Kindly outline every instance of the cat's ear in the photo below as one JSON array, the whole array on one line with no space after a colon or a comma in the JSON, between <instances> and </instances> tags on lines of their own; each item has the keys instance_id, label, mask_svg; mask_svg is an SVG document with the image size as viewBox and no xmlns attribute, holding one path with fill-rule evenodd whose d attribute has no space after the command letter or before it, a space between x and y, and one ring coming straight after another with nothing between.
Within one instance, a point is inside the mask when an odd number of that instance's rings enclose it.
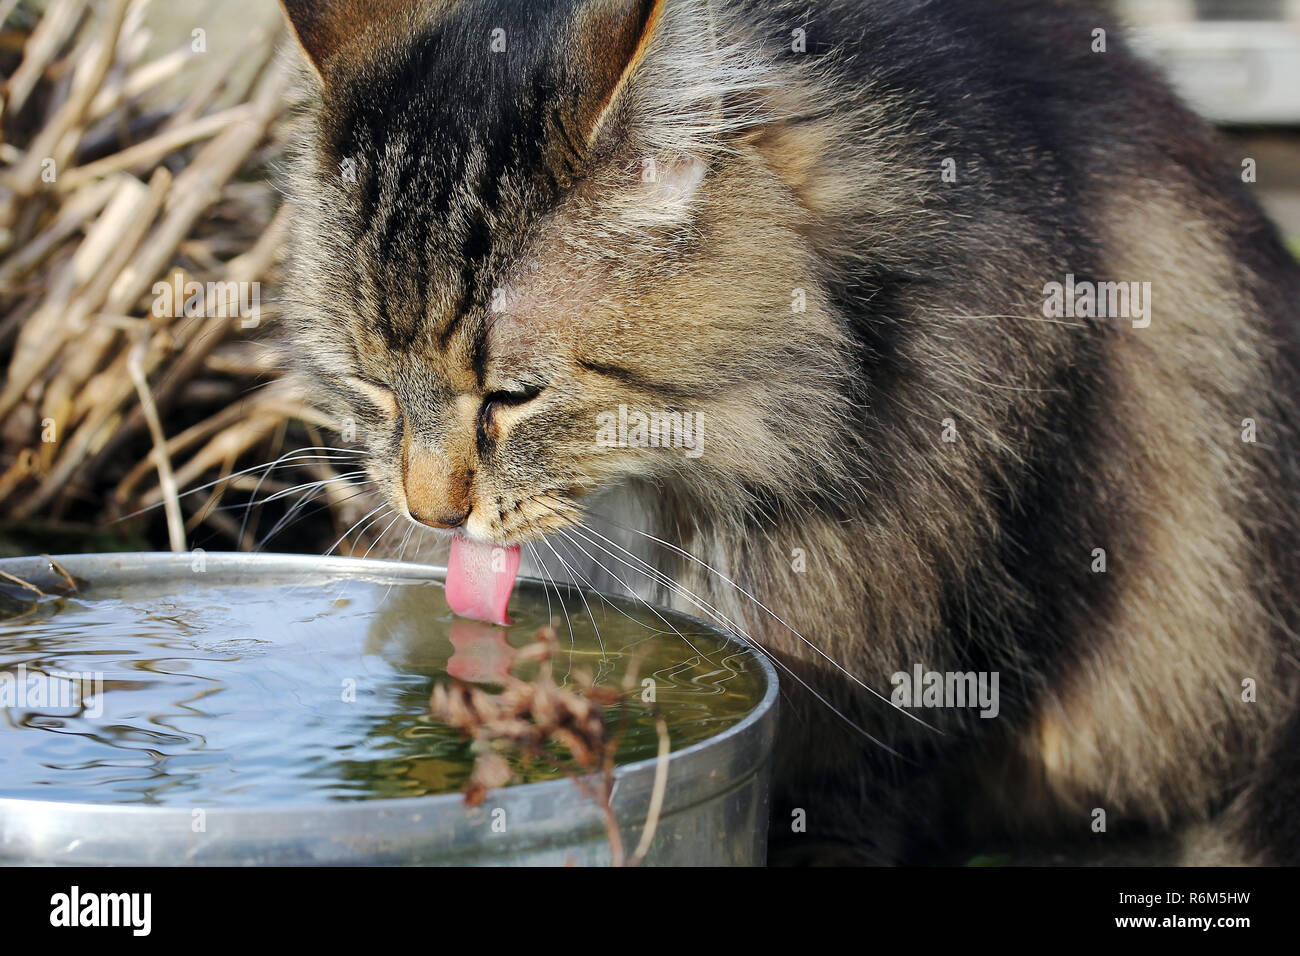
<instances>
[{"instance_id":1,"label":"cat's ear","mask_svg":"<svg viewBox=\"0 0 1300 956\"><path fill-rule=\"evenodd\" d=\"M325 76L327 63L346 46L373 28L377 21L384 20L416 6L415 0L280 0L284 12L306 56L321 77Z\"/></svg>"},{"instance_id":2,"label":"cat's ear","mask_svg":"<svg viewBox=\"0 0 1300 956\"><path fill-rule=\"evenodd\" d=\"M329 0L281 0L281 5L303 51L318 73L323 74L324 64L343 44L347 36L346 30L347 8L354 4Z\"/></svg>"},{"instance_id":3,"label":"cat's ear","mask_svg":"<svg viewBox=\"0 0 1300 956\"><path fill-rule=\"evenodd\" d=\"M570 55L576 65L574 73L578 94L575 106L577 128L583 131L588 145L595 142L624 89L635 72L659 29L668 0L595 0L580 12Z\"/></svg>"}]
</instances>

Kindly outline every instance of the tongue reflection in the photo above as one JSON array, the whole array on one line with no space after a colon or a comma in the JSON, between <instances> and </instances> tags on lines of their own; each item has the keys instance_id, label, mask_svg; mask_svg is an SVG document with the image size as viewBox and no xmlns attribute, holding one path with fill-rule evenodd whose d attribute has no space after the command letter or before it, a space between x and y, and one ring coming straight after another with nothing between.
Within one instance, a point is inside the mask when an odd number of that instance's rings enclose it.
<instances>
[{"instance_id":1,"label":"tongue reflection","mask_svg":"<svg viewBox=\"0 0 1300 956\"><path fill-rule=\"evenodd\" d=\"M453 538L448 565L446 584L446 598L452 610L460 616L500 625L511 625L506 611L520 565L520 546L505 547L476 541L457 534Z\"/></svg>"}]
</instances>

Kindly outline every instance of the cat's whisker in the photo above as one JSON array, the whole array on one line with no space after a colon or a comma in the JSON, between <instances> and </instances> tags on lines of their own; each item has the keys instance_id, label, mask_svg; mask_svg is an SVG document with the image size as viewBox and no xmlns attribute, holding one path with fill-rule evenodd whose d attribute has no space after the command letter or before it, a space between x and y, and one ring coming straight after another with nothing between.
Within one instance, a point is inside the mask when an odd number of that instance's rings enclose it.
<instances>
[{"instance_id":1,"label":"cat's whisker","mask_svg":"<svg viewBox=\"0 0 1300 956\"><path fill-rule=\"evenodd\" d=\"M630 552L626 553L647 567L641 572L663 584L672 592L680 595L709 618L769 660L772 664L807 691L847 725L863 737L892 755L901 756L894 749L866 730L795 673L791 668L764 647L743 628L689 589L655 569ZM584 529L620 549L626 551L614 542L589 527ZM617 555L602 547L612 557L617 559ZM593 541L593 546L601 546Z\"/></svg>"},{"instance_id":2,"label":"cat's whisker","mask_svg":"<svg viewBox=\"0 0 1300 956\"><path fill-rule=\"evenodd\" d=\"M256 500L262 484L270 473L271 467L266 470L254 488L244 515L239 532L239 539L242 540L252 511L252 502ZM272 464L277 466L285 459L305 451L317 451L321 448L317 446L309 449L302 449L283 455ZM340 459L331 459L336 461Z\"/></svg>"},{"instance_id":3,"label":"cat's whisker","mask_svg":"<svg viewBox=\"0 0 1300 956\"><path fill-rule=\"evenodd\" d=\"M553 620L553 614L549 590L547 590L547 581L550 581L550 588L554 589L557 601L564 616L570 636L569 663L563 681L567 682L572 674L573 660L576 646L576 642L571 619L568 614L560 588L547 568L540 554L532 543L528 541L527 545L540 573L543 577L543 588L547 598L548 608L548 626Z\"/></svg>"},{"instance_id":4,"label":"cat's whisker","mask_svg":"<svg viewBox=\"0 0 1300 956\"><path fill-rule=\"evenodd\" d=\"M272 528L257 544L253 550L260 553L267 543L272 539L284 528L290 524L306 505L315 499L323 489L318 486L309 488L277 522Z\"/></svg>"},{"instance_id":5,"label":"cat's whisker","mask_svg":"<svg viewBox=\"0 0 1300 956\"><path fill-rule=\"evenodd\" d=\"M285 460L286 455L268 465L264 463L249 467L180 493L179 497L184 498L210 490L222 484L231 482L262 470L299 465L303 463L334 463L346 460L332 458L322 455L309 455L299 459ZM163 502L142 508L115 519L114 524L148 513L164 506ZM298 451L314 451L318 449L299 449ZM360 451L351 454L361 455Z\"/></svg>"},{"instance_id":6,"label":"cat's whisker","mask_svg":"<svg viewBox=\"0 0 1300 956\"><path fill-rule=\"evenodd\" d=\"M357 478L363 477L368 473L362 470L315 481L302 483L289 488L278 491L263 500L250 502L256 506L263 506L308 489L321 490L331 484L339 482L351 482Z\"/></svg>"},{"instance_id":7,"label":"cat's whisker","mask_svg":"<svg viewBox=\"0 0 1300 956\"><path fill-rule=\"evenodd\" d=\"M401 513L397 513L393 518L384 528L363 555L362 560L368 558L370 554L379 544L395 524L404 517Z\"/></svg>"},{"instance_id":8,"label":"cat's whisker","mask_svg":"<svg viewBox=\"0 0 1300 956\"><path fill-rule=\"evenodd\" d=\"M699 566L731 587L772 619L783 626L803 644L851 681L881 701L890 704L891 708L898 710L887 697L863 681L804 636L783 618L758 599L742 586L704 561L668 541L639 529L618 525L623 530L636 534L672 551ZM902 710L903 715L939 734L939 730L907 710Z\"/></svg>"},{"instance_id":9,"label":"cat's whisker","mask_svg":"<svg viewBox=\"0 0 1300 956\"><path fill-rule=\"evenodd\" d=\"M387 503L378 506L355 523L324 553L327 555L333 553L352 532L369 519L372 519L361 531L362 533L373 521L372 516L378 515L382 511L392 510Z\"/></svg>"},{"instance_id":10,"label":"cat's whisker","mask_svg":"<svg viewBox=\"0 0 1300 956\"><path fill-rule=\"evenodd\" d=\"M560 534L589 560L617 582L628 592L634 602L641 604L667 627L668 631L657 630L645 621L633 617L608 599L604 594L598 591L593 592L611 608L628 620L651 632L650 637L671 633L677 637L694 652L698 658L713 664L712 658L699 648L674 625L662 615L654 605L643 597L630 585L584 548L562 528ZM573 530L583 529L581 525L576 525ZM600 547L597 543L588 541L595 547ZM600 548L608 554L608 549ZM724 661L722 665L714 665L727 667Z\"/></svg>"},{"instance_id":11,"label":"cat's whisker","mask_svg":"<svg viewBox=\"0 0 1300 956\"><path fill-rule=\"evenodd\" d=\"M419 526L414 523L410 523L402 542L399 553L398 561L404 561L406 549L413 535ZM396 583L395 579L385 591L384 601L386 601Z\"/></svg>"},{"instance_id":12,"label":"cat's whisker","mask_svg":"<svg viewBox=\"0 0 1300 956\"><path fill-rule=\"evenodd\" d=\"M604 643L593 613L581 587L574 586L577 591L587 610L602 656L602 660L606 659ZM572 568L567 563L547 540L541 539L554 554L571 578L575 578L585 584L590 590L596 590Z\"/></svg>"},{"instance_id":13,"label":"cat's whisker","mask_svg":"<svg viewBox=\"0 0 1300 956\"><path fill-rule=\"evenodd\" d=\"M560 530L561 536L626 590L633 600L643 605L668 628L670 632L678 637L702 658L708 661L709 657L697 648L647 600L637 593L635 589L589 552L566 531ZM601 592L596 591L597 596L602 598L606 604L628 620L653 631L645 621L636 619L608 600ZM669 633L660 631L654 633Z\"/></svg>"},{"instance_id":14,"label":"cat's whisker","mask_svg":"<svg viewBox=\"0 0 1300 956\"><path fill-rule=\"evenodd\" d=\"M340 507L360 497L375 494L369 485L377 485L377 482L369 481L352 486L359 489L351 494L332 500L300 516L295 516L295 520L305 520L324 511ZM233 511L243 507L242 504L219 509L223 511Z\"/></svg>"},{"instance_id":15,"label":"cat's whisker","mask_svg":"<svg viewBox=\"0 0 1300 956\"><path fill-rule=\"evenodd\" d=\"M542 578L543 590L547 603L547 621L549 625L553 618L553 609L550 595L550 591L545 579ZM539 571L539 574L545 574L545 570L542 563L540 556L531 542L525 542L525 545L528 549Z\"/></svg>"},{"instance_id":16,"label":"cat's whisker","mask_svg":"<svg viewBox=\"0 0 1300 956\"><path fill-rule=\"evenodd\" d=\"M865 730L809 685L778 658L761 645L740 623L734 621L700 596L594 529L580 524L571 529L580 532L585 532L624 552L644 567L639 568L625 561L598 540L584 537L592 545L629 568L645 575L668 590L684 597L688 602L730 633L764 656L852 728L874 744L897 756L897 752ZM619 583L627 584L611 574ZM600 566L609 574L609 569Z\"/></svg>"},{"instance_id":17,"label":"cat's whisker","mask_svg":"<svg viewBox=\"0 0 1300 956\"><path fill-rule=\"evenodd\" d=\"M276 524L257 546L256 550L260 551L266 544L278 534L289 527L294 521L318 513L322 508L302 516L302 509L317 497L333 479L314 484L279 520ZM368 493L367 485L377 484L372 480L358 484L360 490L336 502L323 506L326 508L345 503Z\"/></svg>"},{"instance_id":18,"label":"cat's whisker","mask_svg":"<svg viewBox=\"0 0 1300 956\"><path fill-rule=\"evenodd\" d=\"M262 500L244 504L242 507L246 509L250 504L260 507L296 494L297 499L284 516L282 516L269 534L263 539L263 543L278 532L301 511L303 507L331 485L339 482L350 483L351 479L365 474L361 472L350 475L299 484L276 493Z\"/></svg>"},{"instance_id":19,"label":"cat's whisker","mask_svg":"<svg viewBox=\"0 0 1300 956\"><path fill-rule=\"evenodd\" d=\"M367 481L352 485L352 487L363 489L340 498L322 507L332 507L343 504L365 494L374 493L365 486L378 484L377 482ZM246 504L241 502L236 504L224 505L211 509L213 512L230 513L242 511ZM318 509L308 514L317 514L323 509Z\"/></svg>"}]
</instances>

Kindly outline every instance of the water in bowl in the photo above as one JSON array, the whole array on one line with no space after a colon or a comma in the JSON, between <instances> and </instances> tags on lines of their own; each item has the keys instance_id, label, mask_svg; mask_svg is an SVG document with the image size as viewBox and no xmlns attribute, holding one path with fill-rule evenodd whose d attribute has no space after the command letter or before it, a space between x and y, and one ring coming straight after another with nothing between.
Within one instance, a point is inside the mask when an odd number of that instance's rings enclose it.
<instances>
[{"instance_id":1,"label":"water in bowl","mask_svg":"<svg viewBox=\"0 0 1300 956\"><path fill-rule=\"evenodd\" d=\"M305 584L288 576L242 577L236 586L216 575L192 574L113 582L85 581L76 595L33 601L8 586L0 598L0 796L73 802L187 806L239 806L422 796L461 790L473 765L470 747L459 732L439 723L428 710L434 684L460 678L494 690L512 663L513 650L531 642L550 619L560 634L553 666L556 681L571 688L580 669L616 689L634 657L639 679L649 678L676 751L704 740L739 722L763 695L764 679L754 659L703 627L673 616L671 626L644 607L550 591L522 582L510 606L515 626L500 629L454 618L439 583L405 576L327 579ZM624 727L617 759L623 764L655 756L658 738L639 685L606 715ZM559 758L513 763L514 784L556 778L573 768Z\"/></svg>"}]
</instances>

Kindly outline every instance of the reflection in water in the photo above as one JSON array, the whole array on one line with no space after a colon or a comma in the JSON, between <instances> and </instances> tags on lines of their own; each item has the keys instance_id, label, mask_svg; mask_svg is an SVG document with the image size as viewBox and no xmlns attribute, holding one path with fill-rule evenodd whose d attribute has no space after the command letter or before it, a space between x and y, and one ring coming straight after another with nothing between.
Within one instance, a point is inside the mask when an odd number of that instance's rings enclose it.
<instances>
[{"instance_id":1,"label":"reflection in water","mask_svg":"<svg viewBox=\"0 0 1300 956\"><path fill-rule=\"evenodd\" d=\"M461 789L472 766L467 742L428 714L431 687L449 677L491 686L508 673L516 648L525 645L548 619L548 603L540 589L521 584L510 609L516 624L508 629L457 619L450 613L438 583L349 580L311 586L274 581L223 587L218 576L187 575L172 585L154 580L124 588L93 583L78 597L33 601L0 591L0 672L97 674L103 694L70 708L31 706L0 709L0 795L71 801L221 806L424 795ZM617 688L635 648L640 676L651 678L676 749L701 741L742 719L763 693L762 674L748 656L693 624L675 621L682 634L666 633L661 619L630 606L570 597L567 620L552 594L560 641L555 663L557 680L581 668ZM657 736L637 690L623 706L627 716L620 759L625 762L654 756ZM564 772L554 761L515 767L517 783L552 778Z\"/></svg>"},{"instance_id":2,"label":"reflection in water","mask_svg":"<svg viewBox=\"0 0 1300 956\"><path fill-rule=\"evenodd\" d=\"M455 651L447 663L447 672L451 677L470 683L500 686L507 680L514 656L514 648L509 644L506 627L459 619L451 624L448 637Z\"/></svg>"}]
</instances>

